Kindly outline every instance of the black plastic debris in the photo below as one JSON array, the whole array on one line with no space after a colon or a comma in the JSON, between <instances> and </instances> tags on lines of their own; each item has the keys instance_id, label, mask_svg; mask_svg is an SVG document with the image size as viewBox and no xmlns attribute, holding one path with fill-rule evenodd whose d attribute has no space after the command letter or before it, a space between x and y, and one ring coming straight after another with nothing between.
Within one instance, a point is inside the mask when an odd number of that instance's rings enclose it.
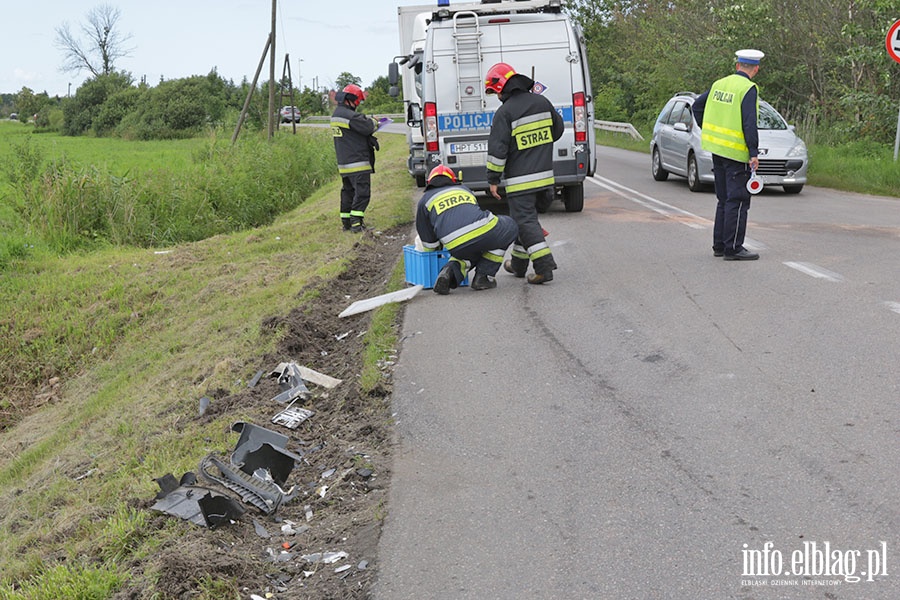
<instances>
[{"instance_id":1,"label":"black plastic debris","mask_svg":"<svg viewBox=\"0 0 900 600\"><path fill-rule=\"evenodd\" d=\"M271 535L265 527L255 519L253 519L254 530L258 536L264 539L267 539L271 537Z\"/></svg>"},{"instance_id":2,"label":"black plastic debris","mask_svg":"<svg viewBox=\"0 0 900 600\"><path fill-rule=\"evenodd\" d=\"M212 455L208 455L200 462L200 471L204 478L216 482L238 494L244 502L252 505L267 515L275 512L282 503L294 498L293 489L287 493L274 483L253 475L249 475L238 468Z\"/></svg>"},{"instance_id":3,"label":"black plastic debris","mask_svg":"<svg viewBox=\"0 0 900 600\"><path fill-rule=\"evenodd\" d=\"M249 383L248 382L248 387L250 388L254 388L258 383L264 373L264 371L263 370L259 370L253 377Z\"/></svg>"},{"instance_id":4,"label":"black plastic debris","mask_svg":"<svg viewBox=\"0 0 900 600\"><path fill-rule=\"evenodd\" d=\"M238 519L245 513L245 509L232 498L219 493L211 489L196 485L198 479L194 473L187 472L178 480L170 473L155 480L162 490L156 495L157 502L150 508L155 510L181 518L203 527L214 528Z\"/></svg>"},{"instance_id":5,"label":"black plastic debris","mask_svg":"<svg viewBox=\"0 0 900 600\"><path fill-rule=\"evenodd\" d=\"M247 422L237 422L232 425L232 431L240 433L240 438L231 456L231 462L249 475L255 475L260 468L268 472L271 478L277 485L283 486L297 461L302 461L302 457L285 449L289 438L282 434Z\"/></svg>"}]
</instances>

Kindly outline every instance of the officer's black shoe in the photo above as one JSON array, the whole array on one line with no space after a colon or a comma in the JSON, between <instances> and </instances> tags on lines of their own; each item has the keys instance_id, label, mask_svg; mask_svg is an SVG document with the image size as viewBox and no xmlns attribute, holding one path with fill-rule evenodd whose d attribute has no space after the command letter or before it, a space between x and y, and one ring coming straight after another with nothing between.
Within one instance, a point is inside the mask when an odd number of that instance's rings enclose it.
<instances>
[{"instance_id":1,"label":"officer's black shoe","mask_svg":"<svg viewBox=\"0 0 900 600\"><path fill-rule=\"evenodd\" d=\"M476 290L492 289L497 287L497 283L494 277L484 274L478 273L477 271L470 285L471 289Z\"/></svg>"},{"instance_id":2,"label":"officer's black shoe","mask_svg":"<svg viewBox=\"0 0 900 600\"><path fill-rule=\"evenodd\" d=\"M725 254L723 259L727 261L736 261L734 260L747 261L755 260L759 259L759 254L755 253L749 251L742 247L737 253L731 254Z\"/></svg>"},{"instance_id":3,"label":"officer's black shoe","mask_svg":"<svg viewBox=\"0 0 900 600\"><path fill-rule=\"evenodd\" d=\"M544 273L536 273L529 275L527 279L528 283L533 284L542 284L553 280L553 274L552 270Z\"/></svg>"},{"instance_id":4,"label":"officer's black shoe","mask_svg":"<svg viewBox=\"0 0 900 600\"><path fill-rule=\"evenodd\" d=\"M514 268L513 264L510 258L503 263L503 267L505 271L512 274L516 277L521 278L525 277L525 270L518 270ZM526 267L527 270L527 264Z\"/></svg>"},{"instance_id":5,"label":"officer's black shoe","mask_svg":"<svg viewBox=\"0 0 900 600\"><path fill-rule=\"evenodd\" d=\"M451 288L456 288L458 285L453 272L454 263L448 262L440 271L435 282L433 289L434 292L440 295L448 295Z\"/></svg>"},{"instance_id":6,"label":"officer's black shoe","mask_svg":"<svg viewBox=\"0 0 900 600\"><path fill-rule=\"evenodd\" d=\"M723 257L724 255L724 250L723 248L719 248L713 247L713 256L716 257Z\"/></svg>"}]
</instances>

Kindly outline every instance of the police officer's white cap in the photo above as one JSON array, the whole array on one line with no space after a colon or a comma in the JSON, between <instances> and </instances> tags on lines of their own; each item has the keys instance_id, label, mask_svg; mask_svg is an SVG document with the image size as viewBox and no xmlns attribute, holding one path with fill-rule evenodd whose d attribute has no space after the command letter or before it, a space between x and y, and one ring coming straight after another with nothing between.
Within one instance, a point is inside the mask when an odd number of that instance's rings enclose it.
<instances>
[{"instance_id":1,"label":"police officer's white cap","mask_svg":"<svg viewBox=\"0 0 900 600\"><path fill-rule=\"evenodd\" d=\"M735 55L738 62L746 64L756 65L760 64L761 59L765 56L763 52L753 49L744 49L736 52Z\"/></svg>"}]
</instances>

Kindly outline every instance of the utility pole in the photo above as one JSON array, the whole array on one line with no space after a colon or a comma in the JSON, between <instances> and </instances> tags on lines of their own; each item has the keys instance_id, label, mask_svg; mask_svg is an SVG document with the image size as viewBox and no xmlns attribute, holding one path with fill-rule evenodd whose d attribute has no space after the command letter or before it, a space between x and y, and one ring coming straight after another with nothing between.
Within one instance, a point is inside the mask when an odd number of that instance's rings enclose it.
<instances>
[{"instance_id":1,"label":"utility pole","mask_svg":"<svg viewBox=\"0 0 900 600\"><path fill-rule=\"evenodd\" d=\"M277 0L272 0L271 26L270 37L271 43L269 48L270 58L269 96L268 105L268 137L270 140L274 137L275 123L275 64L276 42L276 16L277 12L276 8Z\"/></svg>"}]
</instances>

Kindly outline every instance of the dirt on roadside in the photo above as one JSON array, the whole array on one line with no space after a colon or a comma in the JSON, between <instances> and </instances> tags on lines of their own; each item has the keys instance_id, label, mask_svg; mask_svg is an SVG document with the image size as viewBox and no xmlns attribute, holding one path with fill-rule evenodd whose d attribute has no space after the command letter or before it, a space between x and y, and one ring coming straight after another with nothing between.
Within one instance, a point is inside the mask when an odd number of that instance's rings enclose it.
<instances>
[{"instance_id":1,"label":"dirt on roadside","mask_svg":"<svg viewBox=\"0 0 900 600\"><path fill-rule=\"evenodd\" d=\"M377 546L386 506L386 489L390 476L391 438L390 404L392 360L385 361L380 385L371 394L361 395L358 380L363 360L363 336L370 324L371 312L339 319L338 314L353 302L382 294L410 233L408 225L379 233L363 233L375 243L366 245L349 268L335 280L314 282L297 296L314 289L313 299L286 315L272 316L259 325L266 331L283 333L283 340L275 355L260 356L258 370L265 372L257 384L236 394L213 394L207 411L199 418L230 423L239 419L290 436L286 449L304 457L290 474L285 487L296 486L300 494L268 517L245 503L246 513L237 521L211 530L180 520L184 533L149 557L132 565L130 582L113 597L119 600L195 598L213 582L234 582L241 598L308 599L368 599L378 566ZM284 406L272 400L281 390L276 378L269 375L281 363L293 362L344 381L332 390L310 384L311 399L296 404L315 413L294 430L270 422ZM152 511L151 528L170 527L175 516ZM308 555L338 553L336 562L315 561ZM142 498L135 503L149 511L155 500ZM201 478L198 484L235 495ZM234 448L223 448L221 458L226 458Z\"/></svg>"}]
</instances>

